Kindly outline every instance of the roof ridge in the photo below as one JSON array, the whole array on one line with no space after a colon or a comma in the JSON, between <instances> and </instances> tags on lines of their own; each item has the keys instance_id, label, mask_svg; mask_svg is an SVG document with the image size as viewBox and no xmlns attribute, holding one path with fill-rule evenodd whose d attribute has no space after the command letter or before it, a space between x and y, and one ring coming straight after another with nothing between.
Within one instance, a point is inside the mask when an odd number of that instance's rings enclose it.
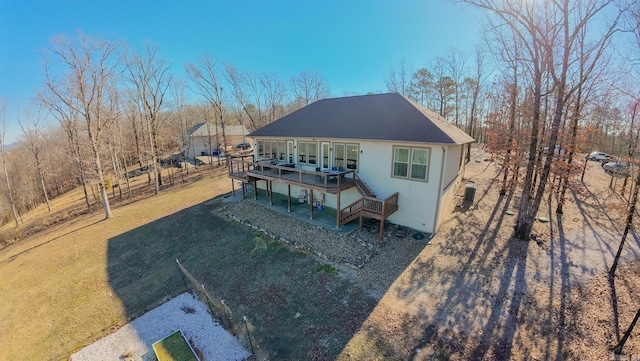
<instances>
[{"instance_id":1,"label":"roof ridge","mask_svg":"<svg viewBox=\"0 0 640 361\"><path fill-rule=\"evenodd\" d=\"M414 102L413 100L401 94L399 94L414 106L419 111L431 121L435 123L437 127L445 133L452 141L457 142L456 136L449 133L452 132L460 133L463 135L471 138L470 142L476 141L474 139L461 129L447 120L439 114L434 111Z\"/></svg>"}]
</instances>

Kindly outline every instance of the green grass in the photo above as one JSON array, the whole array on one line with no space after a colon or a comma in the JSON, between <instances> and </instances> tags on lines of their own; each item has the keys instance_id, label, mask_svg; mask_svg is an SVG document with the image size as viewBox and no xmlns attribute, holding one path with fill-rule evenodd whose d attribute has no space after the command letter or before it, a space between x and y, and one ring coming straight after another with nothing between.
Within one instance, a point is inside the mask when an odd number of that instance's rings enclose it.
<instances>
[{"instance_id":1,"label":"green grass","mask_svg":"<svg viewBox=\"0 0 640 361\"><path fill-rule=\"evenodd\" d=\"M115 210L115 218L104 222L101 214L83 217L20 242L0 251L0 297L3 301L0 311L0 359L44 360L62 358L185 290L175 259L179 260L213 294L224 300L238 325L245 315L250 323L253 344L269 359L334 359L371 311L376 302L355 285L337 275L329 265L321 265L313 258L291 249L231 220L219 212L222 201L213 197L227 191L230 185L225 175L210 177Z\"/></svg>"},{"instance_id":2,"label":"green grass","mask_svg":"<svg viewBox=\"0 0 640 361\"><path fill-rule=\"evenodd\" d=\"M328 264L323 264L318 266L313 270L316 272L324 272L329 274L333 274L337 275L338 274L338 270L334 267Z\"/></svg>"},{"instance_id":3,"label":"green grass","mask_svg":"<svg viewBox=\"0 0 640 361\"><path fill-rule=\"evenodd\" d=\"M159 361L196 361L198 360L187 342L179 331L177 331L161 340L153 344L153 348Z\"/></svg>"}]
</instances>

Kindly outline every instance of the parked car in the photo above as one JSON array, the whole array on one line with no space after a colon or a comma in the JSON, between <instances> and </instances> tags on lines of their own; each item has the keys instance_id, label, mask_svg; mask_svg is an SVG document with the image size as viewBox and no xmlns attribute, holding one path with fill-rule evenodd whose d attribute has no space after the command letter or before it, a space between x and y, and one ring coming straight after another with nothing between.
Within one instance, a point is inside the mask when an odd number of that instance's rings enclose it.
<instances>
[{"instance_id":1,"label":"parked car","mask_svg":"<svg viewBox=\"0 0 640 361\"><path fill-rule=\"evenodd\" d=\"M609 159L610 155L604 152L591 152L588 157L589 160L594 160L600 162L605 159Z\"/></svg>"},{"instance_id":2,"label":"parked car","mask_svg":"<svg viewBox=\"0 0 640 361\"><path fill-rule=\"evenodd\" d=\"M594 151L588 155L588 159L592 161L602 161L606 159L610 159L610 157L607 153Z\"/></svg>"},{"instance_id":3,"label":"parked car","mask_svg":"<svg viewBox=\"0 0 640 361\"><path fill-rule=\"evenodd\" d=\"M607 172L622 174L625 174L628 170L628 166L626 163L620 162L609 162L602 165L603 169Z\"/></svg>"},{"instance_id":4,"label":"parked car","mask_svg":"<svg viewBox=\"0 0 640 361\"><path fill-rule=\"evenodd\" d=\"M611 162L612 162L616 161L616 157L611 155L607 155L606 157L600 160L601 165Z\"/></svg>"},{"instance_id":5,"label":"parked car","mask_svg":"<svg viewBox=\"0 0 640 361\"><path fill-rule=\"evenodd\" d=\"M240 143L235 145L235 149L240 149L244 150L252 148L250 143Z\"/></svg>"}]
</instances>

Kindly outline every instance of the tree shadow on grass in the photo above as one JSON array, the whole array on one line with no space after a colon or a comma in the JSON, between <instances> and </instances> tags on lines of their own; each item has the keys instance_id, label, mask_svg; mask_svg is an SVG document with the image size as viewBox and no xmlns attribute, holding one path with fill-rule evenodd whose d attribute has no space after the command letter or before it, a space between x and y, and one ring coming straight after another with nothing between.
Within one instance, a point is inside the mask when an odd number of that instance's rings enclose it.
<instances>
[{"instance_id":1,"label":"tree shadow on grass","mask_svg":"<svg viewBox=\"0 0 640 361\"><path fill-rule=\"evenodd\" d=\"M207 291L224 300L231 311L234 322L241 323L244 315L252 326L251 339L268 359L289 360L313 359L330 360L335 358L375 306L376 300L351 278L342 276L336 269L322 261L277 242L246 226L231 220L220 212L222 196L183 210L110 239L108 245L107 270L111 287L126 309L126 318L135 318L185 290L185 285L176 263L176 258L201 283L205 284ZM408 265L415 254L405 261Z\"/></svg>"}]
</instances>

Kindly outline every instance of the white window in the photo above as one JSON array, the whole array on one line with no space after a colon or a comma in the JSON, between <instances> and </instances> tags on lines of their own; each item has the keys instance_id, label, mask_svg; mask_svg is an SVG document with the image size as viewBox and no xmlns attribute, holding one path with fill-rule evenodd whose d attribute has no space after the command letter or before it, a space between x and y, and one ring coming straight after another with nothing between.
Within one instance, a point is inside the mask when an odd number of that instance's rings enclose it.
<instances>
[{"instance_id":1,"label":"white window","mask_svg":"<svg viewBox=\"0 0 640 361\"><path fill-rule=\"evenodd\" d=\"M359 153L359 148L358 144L349 144L333 143L333 166L337 168L342 170L349 169L356 170L358 161Z\"/></svg>"},{"instance_id":2,"label":"white window","mask_svg":"<svg viewBox=\"0 0 640 361\"><path fill-rule=\"evenodd\" d=\"M297 143L298 157L298 163L304 164L315 165L317 164L317 142L304 142L300 141Z\"/></svg>"},{"instance_id":3,"label":"white window","mask_svg":"<svg viewBox=\"0 0 640 361\"><path fill-rule=\"evenodd\" d=\"M392 177L405 178L421 181L428 181L428 169L430 154L430 148L393 147L394 154L393 161Z\"/></svg>"}]
</instances>

